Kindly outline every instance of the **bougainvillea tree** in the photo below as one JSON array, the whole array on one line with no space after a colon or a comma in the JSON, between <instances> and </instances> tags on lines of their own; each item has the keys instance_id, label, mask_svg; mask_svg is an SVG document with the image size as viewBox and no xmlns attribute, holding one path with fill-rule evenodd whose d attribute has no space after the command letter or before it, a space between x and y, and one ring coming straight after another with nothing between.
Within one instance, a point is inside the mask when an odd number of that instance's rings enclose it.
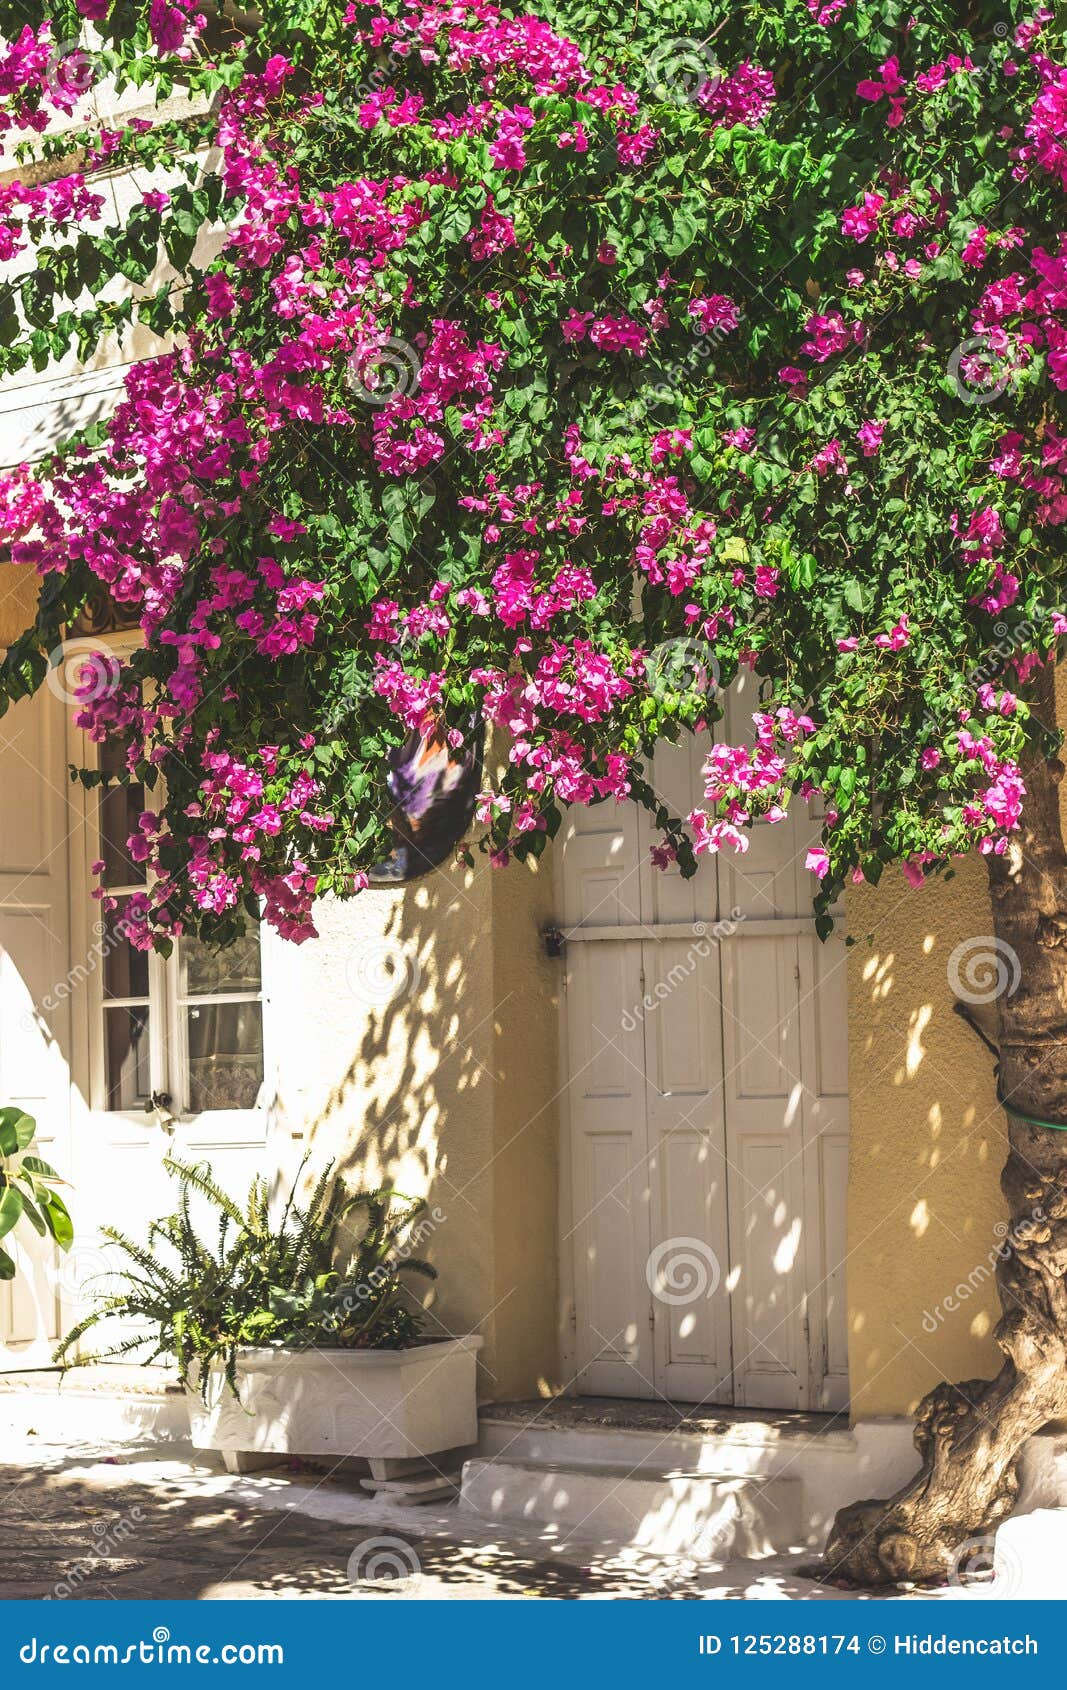
<instances>
[{"instance_id":1,"label":"bougainvillea tree","mask_svg":"<svg viewBox=\"0 0 1067 1690\"><path fill-rule=\"evenodd\" d=\"M1000 1091L1012 1110L999 1378L936 1389L919 1410L920 1478L887 1503L859 1503L835 1524L827 1566L862 1583L938 1574L961 1541L1005 1516L1024 1438L1067 1410L1067 1133L1039 1123L1067 1121L1067 878L1057 810L1052 666L1066 631L1063 526L1067 513L1067 42L1062 18L1017 0L776 0L548 0L537 18L481 0L265 0L257 13L181 0L57 0L27 24L20 4L0 50L0 126L8 166L0 184L0 374L158 337L156 353L131 364L115 414L3 482L0 517L11 557L41 574L38 618L8 652L1 683L9 700L36 688L81 609L104 593L144 631L139 650L86 665L78 716L94 740L116 740L151 802L129 849L149 866L148 890L125 910L140 943L164 948L182 930L225 943L261 917L296 942L312 933L316 895L357 895L391 843L389 757L413 733L443 733L458 753L483 720L503 747L500 777L486 778L469 844L502 865L543 851L569 805L635 799L654 812L659 866L746 846L748 826L819 797L826 820L808 859L820 931L843 886L894 871L919 884L975 850L989 863L998 937L1019 959L1021 984L999 1000ZM752 740L713 749L699 808L674 816L648 778L653 745L719 719L724 691L742 667L763 677Z\"/></svg>"}]
</instances>

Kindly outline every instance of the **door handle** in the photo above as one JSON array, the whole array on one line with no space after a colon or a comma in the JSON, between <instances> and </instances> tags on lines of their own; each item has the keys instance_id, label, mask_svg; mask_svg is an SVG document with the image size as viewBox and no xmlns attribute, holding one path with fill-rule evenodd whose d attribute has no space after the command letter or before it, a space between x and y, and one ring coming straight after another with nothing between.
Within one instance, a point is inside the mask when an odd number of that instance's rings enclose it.
<instances>
[{"instance_id":1,"label":"door handle","mask_svg":"<svg viewBox=\"0 0 1067 1690\"><path fill-rule=\"evenodd\" d=\"M176 1125L175 1118L171 1110L172 1098L170 1092L160 1091L152 1091L144 1106L146 1114L155 1114L157 1123L166 1133L173 1133Z\"/></svg>"}]
</instances>

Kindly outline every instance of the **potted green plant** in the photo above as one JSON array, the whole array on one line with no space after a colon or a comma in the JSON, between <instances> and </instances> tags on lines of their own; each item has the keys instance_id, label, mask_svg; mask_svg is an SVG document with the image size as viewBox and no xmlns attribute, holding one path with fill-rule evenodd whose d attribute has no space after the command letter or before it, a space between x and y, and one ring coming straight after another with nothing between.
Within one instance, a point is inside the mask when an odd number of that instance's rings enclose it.
<instances>
[{"instance_id":1,"label":"potted green plant","mask_svg":"<svg viewBox=\"0 0 1067 1690\"><path fill-rule=\"evenodd\" d=\"M21 1221L28 1222L40 1237L50 1236L61 1249L68 1250L73 1240L73 1228L70 1215L55 1187L63 1182L55 1169L30 1150L37 1131L35 1119L19 1107L13 1105L0 1108L0 1239L6 1238ZM0 1281L12 1281L16 1272L16 1261L9 1251L0 1244Z\"/></svg>"},{"instance_id":2,"label":"potted green plant","mask_svg":"<svg viewBox=\"0 0 1067 1690\"><path fill-rule=\"evenodd\" d=\"M405 1276L437 1277L431 1265L412 1253L425 1222L426 1204L388 1189L344 1195L327 1166L305 1203L298 1202L299 1174L277 1219L272 1214L267 1182L257 1177L242 1209L218 1186L208 1168L166 1161L182 1187L176 1213L154 1223L143 1246L111 1227L104 1232L130 1262L121 1280L65 1338L55 1353L59 1362L71 1356L84 1334L103 1323L121 1321L126 1333L85 1361L143 1352L173 1358L187 1393L193 1445L220 1450L232 1471L278 1455L364 1457L382 1477L390 1464L473 1443L477 1436L475 1374L480 1337L426 1338L423 1308L405 1286ZM213 1240L207 1243L193 1220L194 1196L217 1215Z\"/></svg>"}]
</instances>

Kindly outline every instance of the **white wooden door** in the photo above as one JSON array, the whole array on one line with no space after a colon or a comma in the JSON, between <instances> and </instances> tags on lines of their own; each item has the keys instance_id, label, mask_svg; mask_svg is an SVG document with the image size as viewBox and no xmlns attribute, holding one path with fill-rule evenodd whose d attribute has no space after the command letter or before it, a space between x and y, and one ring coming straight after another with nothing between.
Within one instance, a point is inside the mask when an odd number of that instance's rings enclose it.
<instances>
[{"instance_id":1,"label":"white wooden door","mask_svg":"<svg viewBox=\"0 0 1067 1690\"><path fill-rule=\"evenodd\" d=\"M61 701L46 688L33 698L18 702L0 721L0 1104L18 1104L37 1120L39 1152L62 1172L70 1166L70 1116L71 1006L68 976L68 827L64 713ZM47 1364L60 1327L59 1284L55 1249L23 1223L4 1240L19 1264L15 1279L0 1286L0 1371Z\"/></svg>"},{"instance_id":2,"label":"white wooden door","mask_svg":"<svg viewBox=\"0 0 1067 1690\"><path fill-rule=\"evenodd\" d=\"M705 858L692 881L648 867L648 824L635 805L608 805L570 813L563 851L565 958L564 1055L570 1142L570 1212L567 1245L572 1257L576 1384L581 1392L789 1408L839 1408L848 1401L844 1285L847 1136L844 946L816 940L811 923L812 881L802 862L814 821L800 811L787 823L757 827L746 857ZM689 740L657 753L653 782L677 814L699 801L703 744ZM723 735L736 743L750 731L751 684L733 696Z\"/></svg>"}]
</instances>

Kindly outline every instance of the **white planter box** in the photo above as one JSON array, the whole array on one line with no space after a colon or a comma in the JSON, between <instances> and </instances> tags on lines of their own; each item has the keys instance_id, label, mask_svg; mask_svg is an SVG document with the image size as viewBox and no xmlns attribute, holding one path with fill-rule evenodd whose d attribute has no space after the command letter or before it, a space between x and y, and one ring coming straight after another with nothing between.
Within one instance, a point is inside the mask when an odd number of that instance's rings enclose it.
<instances>
[{"instance_id":1,"label":"white planter box","mask_svg":"<svg viewBox=\"0 0 1067 1690\"><path fill-rule=\"evenodd\" d=\"M214 1368L206 1406L193 1379L187 1393L193 1446L222 1452L231 1471L262 1464L246 1457L287 1454L405 1461L477 1442L476 1355L483 1341L478 1334L420 1344L404 1350L319 1350L247 1349L240 1352L237 1378L240 1401L235 1400L219 1367Z\"/></svg>"}]
</instances>

